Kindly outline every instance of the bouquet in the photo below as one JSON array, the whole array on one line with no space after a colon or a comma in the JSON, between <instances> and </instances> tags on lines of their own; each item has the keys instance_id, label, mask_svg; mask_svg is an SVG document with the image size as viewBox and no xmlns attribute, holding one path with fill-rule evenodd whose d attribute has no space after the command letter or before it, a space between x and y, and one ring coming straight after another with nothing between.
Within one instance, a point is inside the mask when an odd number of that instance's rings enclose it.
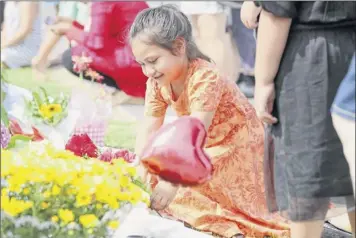
<instances>
[{"instance_id":1,"label":"bouquet","mask_svg":"<svg viewBox=\"0 0 356 238\"><path fill-rule=\"evenodd\" d=\"M43 122L48 125L52 126L56 126L64 118L68 115L67 109L69 98L62 93L57 97L53 97L49 96L46 90L42 87L40 87L39 90L32 92L32 100L26 100L27 105L27 109L29 110L32 117L37 119Z\"/></svg>"},{"instance_id":2,"label":"bouquet","mask_svg":"<svg viewBox=\"0 0 356 238\"><path fill-rule=\"evenodd\" d=\"M90 67L91 59L84 54L81 56L73 56L72 60L74 63L73 70L78 73L81 79L85 76L90 78L92 82L97 82L100 84L87 84L91 86L99 87L99 93L93 93L89 87L84 91L82 87L78 90L74 89L72 93L71 104L76 110L80 111L80 116L76 124L73 134L87 134L98 146L104 146L104 139L107 127L109 116L110 118L112 112L111 95L107 93L108 87L102 84L104 77Z\"/></svg>"},{"instance_id":3,"label":"bouquet","mask_svg":"<svg viewBox=\"0 0 356 238\"><path fill-rule=\"evenodd\" d=\"M84 159L69 151L56 149L49 143L40 142L32 144L16 153L8 150L1 150L1 237L21 237L28 238L51 237L66 238L71 237L98 238L110 237L133 205L140 203L149 203L149 194L137 183L136 170L123 160L116 160L109 163L90 158Z\"/></svg>"}]
</instances>

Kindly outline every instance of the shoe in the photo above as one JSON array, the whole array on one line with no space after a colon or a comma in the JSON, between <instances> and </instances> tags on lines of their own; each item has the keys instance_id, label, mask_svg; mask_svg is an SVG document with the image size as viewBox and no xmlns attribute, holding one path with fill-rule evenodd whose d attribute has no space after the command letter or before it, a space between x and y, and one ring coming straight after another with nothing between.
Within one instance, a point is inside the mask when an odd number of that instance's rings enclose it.
<instances>
[{"instance_id":1,"label":"shoe","mask_svg":"<svg viewBox=\"0 0 356 238\"><path fill-rule=\"evenodd\" d=\"M247 98L253 98L254 96L255 84L255 80L253 76L251 76L240 74L238 81L237 79L237 84L239 88L242 92Z\"/></svg>"},{"instance_id":2,"label":"shoe","mask_svg":"<svg viewBox=\"0 0 356 238\"><path fill-rule=\"evenodd\" d=\"M351 233L339 228L335 226L329 222L325 222L324 225L324 227L321 238L351 238L353 237Z\"/></svg>"}]
</instances>

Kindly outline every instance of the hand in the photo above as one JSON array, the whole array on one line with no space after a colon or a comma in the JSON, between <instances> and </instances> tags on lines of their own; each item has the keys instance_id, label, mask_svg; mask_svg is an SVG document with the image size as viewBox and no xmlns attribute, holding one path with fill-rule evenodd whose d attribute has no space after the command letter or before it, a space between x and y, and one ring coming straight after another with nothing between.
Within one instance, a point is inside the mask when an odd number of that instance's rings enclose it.
<instances>
[{"instance_id":1,"label":"hand","mask_svg":"<svg viewBox=\"0 0 356 238\"><path fill-rule=\"evenodd\" d=\"M58 35L62 35L66 33L68 31L69 31L72 26L72 23L70 22L59 22L59 23L52 25L50 28L51 31Z\"/></svg>"},{"instance_id":2,"label":"hand","mask_svg":"<svg viewBox=\"0 0 356 238\"><path fill-rule=\"evenodd\" d=\"M257 18L260 13L262 9L261 7L257 7L254 3L253 1L244 1L242 6L240 16L242 21L246 27L250 29L254 29L257 28L258 24Z\"/></svg>"},{"instance_id":3,"label":"hand","mask_svg":"<svg viewBox=\"0 0 356 238\"><path fill-rule=\"evenodd\" d=\"M179 188L179 186L170 183L162 180L160 180L158 184L156 186L151 197L151 208L155 209L156 210L162 210L166 208L173 200L174 199Z\"/></svg>"},{"instance_id":4,"label":"hand","mask_svg":"<svg viewBox=\"0 0 356 238\"><path fill-rule=\"evenodd\" d=\"M147 170L143 165L141 162L140 162L138 166L136 168L137 174L145 185L150 185L150 176Z\"/></svg>"},{"instance_id":5,"label":"hand","mask_svg":"<svg viewBox=\"0 0 356 238\"><path fill-rule=\"evenodd\" d=\"M271 113L273 108L275 97L275 87L274 83L270 83L272 84L260 85L256 85L255 88L254 104L257 114L257 115L262 122L269 124L274 124L278 122L277 118L273 117Z\"/></svg>"}]
</instances>

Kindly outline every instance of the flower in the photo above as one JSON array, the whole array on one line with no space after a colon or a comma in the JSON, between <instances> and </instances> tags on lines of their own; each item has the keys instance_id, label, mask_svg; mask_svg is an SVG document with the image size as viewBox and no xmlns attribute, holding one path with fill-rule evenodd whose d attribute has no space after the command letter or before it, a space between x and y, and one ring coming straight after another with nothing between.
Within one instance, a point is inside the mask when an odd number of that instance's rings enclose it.
<instances>
[{"instance_id":1,"label":"flower","mask_svg":"<svg viewBox=\"0 0 356 238\"><path fill-rule=\"evenodd\" d=\"M10 151L6 149L1 149L1 179L7 181L1 188L1 212L7 215L6 222L11 222L10 217L18 219L24 218L38 221L39 224L50 221L58 225L51 226L51 230L44 230L39 232L38 236L55 235L59 237L68 237L70 231L73 237L107 237L110 228L114 229L118 226L120 217L116 217L120 208L126 205L149 201L149 194L142 188L136 184L136 176L131 166L123 160L115 160L108 164L95 158L84 159L71 153L56 148L48 142L34 143L15 151ZM19 227L11 225L3 228L5 233L10 232L20 232L25 237L30 237L34 227Z\"/></svg>"},{"instance_id":2,"label":"flower","mask_svg":"<svg viewBox=\"0 0 356 238\"><path fill-rule=\"evenodd\" d=\"M2 121L1 123L1 148L6 148L8 145L10 141L11 137L10 131L9 130L3 123Z\"/></svg>"},{"instance_id":3,"label":"flower","mask_svg":"<svg viewBox=\"0 0 356 238\"><path fill-rule=\"evenodd\" d=\"M44 119L49 119L53 118L56 114L58 114L62 113L63 110L61 105L59 104L42 104L40 107L39 111L41 115Z\"/></svg>"},{"instance_id":4,"label":"flower","mask_svg":"<svg viewBox=\"0 0 356 238\"><path fill-rule=\"evenodd\" d=\"M65 147L66 150L72 151L75 155L80 156L86 156L93 157L91 158L97 157L97 153L98 149L90 138L87 134L79 134L77 135L73 135L68 141Z\"/></svg>"},{"instance_id":5,"label":"flower","mask_svg":"<svg viewBox=\"0 0 356 238\"><path fill-rule=\"evenodd\" d=\"M66 224L71 222L74 221L74 215L72 211L67 209L59 209L58 214L59 218Z\"/></svg>"},{"instance_id":6,"label":"flower","mask_svg":"<svg viewBox=\"0 0 356 238\"><path fill-rule=\"evenodd\" d=\"M54 215L56 216L52 216L51 219L52 222L57 223L59 220L58 216Z\"/></svg>"},{"instance_id":7,"label":"flower","mask_svg":"<svg viewBox=\"0 0 356 238\"><path fill-rule=\"evenodd\" d=\"M78 73L82 73L89 68L90 63L92 63L92 59L90 57L86 57L84 53L83 52L82 56L72 56L72 60L74 64L73 65L73 70Z\"/></svg>"},{"instance_id":8,"label":"flower","mask_svg":"<svg viewBox=\"0 0 356 238\"><path fill-rule=\"evenodd\" d=\"M93 70L90 68L88 68L85 72L85 76L89 77L93 80L91 81L96 81L100 83L103 81L104 77L98 73L99 72Z\"/></svg>"},{"instance_id":9,"label":"flower","mask_svg":"<svg viewBox=\"0 0 356 238\"><path fill-rule=\"evenodd\" d=\"M114 229L113 230L118 228L119 224L119 221L115 220L112 220L114 221L110 221L108 224L108 226L110 229Z\"/></svg>"},{"instance_id":10,"label":"flower","mask_svg":"<svg viewBox=\"0 0 356 238\"><path fill-rule=\"evenodd\" d=\"M79 217L79 221L83 226L83 227L87 228L91 228L96 226L98 223L99 222L97 217L93 214L85 214L87 215L83 215Z\"/></svg>"}]
</instances>

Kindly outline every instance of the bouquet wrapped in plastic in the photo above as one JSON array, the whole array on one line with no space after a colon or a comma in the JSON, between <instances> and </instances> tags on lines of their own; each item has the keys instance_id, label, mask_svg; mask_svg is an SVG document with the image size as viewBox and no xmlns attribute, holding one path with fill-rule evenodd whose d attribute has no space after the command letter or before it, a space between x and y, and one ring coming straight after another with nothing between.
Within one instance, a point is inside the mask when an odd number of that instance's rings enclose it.
<instances>
[{"instance_id":1,"label":"bouquet wrapped in plastic","mask_svg":"<svg viewBox=\"0 0 356 238\"><path fill-rule=\"evenodd\" d=\"M162 127L150 140L144 149L140 157L143 164L148 170L151 173L159 176L165 180L173 183L185 185L195 185L203 183L207 181L211 178L212 170L212 165L209 156L205 153L203 148L206 140L206 131L202 122L196 118L185 116L186 117L181 117L175 121Z\"/></svg>"}]
</instances>

